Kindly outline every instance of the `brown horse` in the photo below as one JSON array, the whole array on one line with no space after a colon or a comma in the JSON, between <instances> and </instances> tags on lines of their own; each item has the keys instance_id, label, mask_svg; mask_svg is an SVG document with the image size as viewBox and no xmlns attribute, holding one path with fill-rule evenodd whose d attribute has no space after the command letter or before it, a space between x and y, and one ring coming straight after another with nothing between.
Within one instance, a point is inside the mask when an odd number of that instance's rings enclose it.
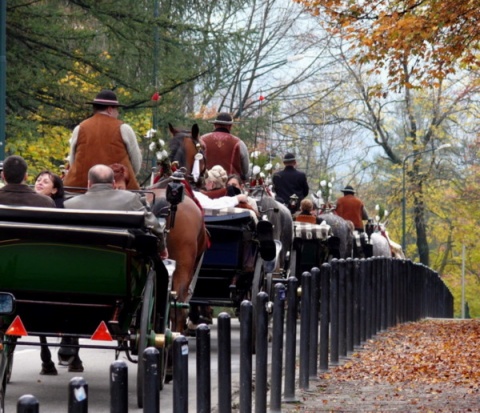
<instances>
[{"instance_id":1,"label":"brown horse","mask_svg":"<svg viewBox=\"0 0 480 413\"><path fill-rule=\"evenodd\" d=\"M176 268L173 275L172 290L176 292L178 303L186 303L191 299L196 278L196 272L208 244L208 237L204 222L202 210L187 191L183 201L178 205L173 228L170 229L167 235L167 246L169 257L176 261ZM198 126L195 124L190 132L181 129L177 129L169 125L173 137L170 143L171 159L187 169L186 178L196 181L192 174L195 155L199 154L201 149ZM166 180L161 180L149 189L155 196L155 201L153 205L153 212L158 217L168 205L166 201L166 190L162 184ZM172 318L172 331L184 332L186 325L186 312L181 309L174 309ZM200 173L204 172L204 163L200 162ZM170 224L167 218L167 227Z\"/></svg>"}]
</instances>

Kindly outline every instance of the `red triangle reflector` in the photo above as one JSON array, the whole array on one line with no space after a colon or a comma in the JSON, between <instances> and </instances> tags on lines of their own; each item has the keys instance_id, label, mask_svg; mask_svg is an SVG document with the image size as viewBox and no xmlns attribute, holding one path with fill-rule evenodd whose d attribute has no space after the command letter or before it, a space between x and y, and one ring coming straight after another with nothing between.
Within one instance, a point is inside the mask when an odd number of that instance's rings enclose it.
<instances>
[{"instance_id":1,"label":"red triangle reflector","mask_svg":"<svg viewBox=\"0 0 480 413\"><path fill-rule=\"evenodd\" d=\"M93 335L91 336L91 340L114 341L107 327L106 322L102 321L97 328Z\"/></svg>"},{"instance_id":2,"label":"red triangle reflector","mask_svg":"<svg viewBox=\"0 0 480 413\"><path fill-rule=\"evenodd\" d=\"M5 334L7 335L18 336L28 336L28 334L20 317L17 315L11 324L8 328Z\"/></svg>"}]
</instances>

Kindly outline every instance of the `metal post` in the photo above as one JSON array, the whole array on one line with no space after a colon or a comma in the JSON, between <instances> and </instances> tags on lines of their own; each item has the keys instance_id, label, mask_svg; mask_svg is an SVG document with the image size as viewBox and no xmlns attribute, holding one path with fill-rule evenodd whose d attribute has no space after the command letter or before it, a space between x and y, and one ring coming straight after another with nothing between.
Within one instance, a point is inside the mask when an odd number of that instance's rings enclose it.
<instances>
[{"instance_id":1,"label":"metal post","mask_svg":"<svg viewBox=\"0 0 480 413\"><path fill-rule=\"evenodd\" d=\"M231 320L230 314L223 312L218 315L217 321L218 331L218 391L219 413L231 413L232 409L231 380Z\"/></svg>"},{"instance_id":2,"label":"metal post","mask_svg":"<svg viewBox=\"0 0 480 413\"><path fill-rule=\"evenodd\" d=\"M197 394L197 413L210 413L211 409L211 372L210 368L211 354L210 329L208 325L204 324L200 324L196 330L196 344L197 354L196 358Z\"/></svg>"},{"instance_id":3,"label":"metal post","mask_svg":"<svg viewBox=\"0 0 480 413\"><path fill-rule=\"evenodd\" d=\"M143 351L142 358L144 363L143 376L143 380L144 384L143 389L143 409L145 413L158 413L160 408L159 389L159 381L160 379L158 374L159 352L155 347L148 347Z\"/></svg>"},{"instance_id":4,"label":"metal post","mask_svg":"<svg viewBox=\"0 0 480 413\"><path fill-rule=\"evenodd\" d=\"M338 260L334 259L331 262L330 287L330 363L333 365L338 365L339 359L339 331L338 302L338 270L339 266L338 264Z\"/></svg>"},{"instance_id":5,"label":"metal post","mask_svg":"<svg viewBox=\"0 0 480 413\"><path fill-rule=\"evenodd\" d=\"M122 360L115 360L110 366L110 413L128 413L128 366L126 362Z\"/></svg>"},{"instance_id":6,"label":"metal post","mask_svg":"<svg viewBox=\"0 0 480 413\"><path fill-rule=\"evenodd\" d=\"M310 358L309 354L310 350L310 322L311 300L311 291L312 277L309 272L304 272L302 275L301 286L302 284L301 307L301 313L300 356L300 364L299 381L300 389L304 390L308 390L309 386L309 366Z\"/></svg>"},{"instance_id":7,"label":"metal post","mask_svg":"<svg viewBox=\"0 0 480 413\"><path fill-rule=\"evenodd\" d=\"M314 267L311 271L312 277L311 284L311 300L310 323L310 332L309 339L310 337L309 354L309 374L310 380L317 380L318 368L318 354L319 332L319 305L320 283L320 268Z\"/></svg>"},{"instance_id":8,"label":"metal post","mask_svg":"<svg viewBox=\"0 0 480 413\"><path fill-rule=\"evenodd\" d=\"M266 412L267 400L267 384L268 362L268 321L267 304L269 300L269 295L265 292L259 292L257 296L253 298L256 299L256 341L255 348L256 352L255 363L255 413L261 413Z\"/></svg>"},{"instance_id":9,"label":"metal post","mask_svg":"<svg viewBox=\"0 0 480 413\"><path fill-rule=\"evenodd\" d=\"M295 393L295 370L296 356L297 312L297 286L298 280L294 277L289 277L287 283L287 311L285 349L285 375L284 398L284 402L296 402Z\"/></svg>"},{"instance_id":10,"label":"metal post","mask_svg":"<svg viewBox=\"0 0 480 413\"><path fill-rule=\"evenodd\" d=\"M4 0L0 2L0 161L3 161L5 157L6 129L6 68L7 64L6 53L6 24L7 2L8 1Z\"/></svg>"},{"instance_id":11,"label":"metal post","mask_svg":"<svg viewBox=\"0 0 480 413\"><path fill-rule=\"evenodd\" d=\"M319 362L320 370L324 371L328 370L328 358L329 336L329 318L330 296L330 282L331 266L327 262L321 265L321 286L320 313L321 311L320 320L320 353Z\"/></svg>"},{"instance_id":12,"label":"metal post","mask_svg":"<svg viewBox=\"0 0 480 413\"><path fill-rule=\"evenodd\" d=\"M88 385L85 380L81 377L74 377L69 381L68 402L68 413L88 413Z\"/></svg>"},{"instance_id":13,"label":"metal post","mask_svg":"<svg viewBox=\"0 0 480 413\"><path fill-rule=\"evenodd\" d=\"M243 300L240 306L240 317L241 321L240 326L240 395L239 399L240 409L239 408L240 413L251 413L252 409L252 387L253 383L252 374L252 357L253 339L252 335L253 323L253 306L251 302L247 300Z\"/></svg>"},{"instance_id":14,"label":"metal post","mask_svg":"<svg viewBox=\"0 0 480 413\"><path fill-rule=\"evenodd\" d=\"M39 403L35 396L31 395L23 395L18 399L17 404L17 413L39 413Z\"/></svg>"},{"instance_id":15,"label":"metal post","mask_svg":"<svg viewBox=\"0 0 480 413\"><path fill-rule=\"evenodd\" d=\"M275 285L273 317L271 364L271 379L270 402L270 413L281 413L281 396L283 348L284 322L285 296L285 287L281 282Z\"/></svg>"},{"instance_id":16,"label":"metal post","mask_svg":"<svg viewBox=\"0 0 480 413\"><path fill-rule=\"evenodd\" d=\"M338 324L339 328L338 332L338 341L339 357L347 357L347 349L346 326L346 262L343 258L338 261Z\"/></svg>"},{"instance_id":17,"label":"metal post","mask_svg":"<svg viewBox=\"0 0 480 413\"><path fill-rule=\"evenodd\" d=\"M173 342L173 413L188 413L188 341L186 337L180 334Z\"/></svg>"}]
</instances>

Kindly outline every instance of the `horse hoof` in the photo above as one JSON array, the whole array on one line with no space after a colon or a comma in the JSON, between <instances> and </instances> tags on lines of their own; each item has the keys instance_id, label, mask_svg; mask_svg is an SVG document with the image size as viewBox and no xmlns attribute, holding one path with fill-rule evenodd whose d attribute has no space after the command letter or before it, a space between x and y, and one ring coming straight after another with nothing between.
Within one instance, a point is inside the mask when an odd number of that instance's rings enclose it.
<instances>
[{"instance_id":1,"label":"horse hoof","mask_svg":"<svg viewBox=\"0 0 480 413\"><path fill-rule=\"evenodd\" d=\"M83 372L84 370L83 363L80 362L79 364L72 364L68 366L68 372Z\"/></svg>"},{"instance_id":2,"label":"horse hoof","mask_svg":"<svg viewBox=\"0 0 480 413\"><path fill-rule=\"evenodd\" d=\"M61 366L68 366L73 362L74 358L74 356L63 356L59 354L58 357L58 364Z\"/></svg>"},{"instance_id":3,"label":"horse hoof","mask_svg":"<svg viewBox=\"0 0 480 413\"><path fill-rule=\"evenodd\" d=\"M52 361L50 361L46 363L42 363L42 368L40 372L40 375L58 375L55 365Z\"/></svg>"},{"instance_id":4,"label":"horse hoof","mask_svg":"<svg viewBox=\"0 0 480 413\"><path fill-rule=\"evenodd\" d=\"M69 373L70 372L83 372L84 370L83 364L81 360L77 355L69 365L68 368Z\"/></svg>"}]
</instances>

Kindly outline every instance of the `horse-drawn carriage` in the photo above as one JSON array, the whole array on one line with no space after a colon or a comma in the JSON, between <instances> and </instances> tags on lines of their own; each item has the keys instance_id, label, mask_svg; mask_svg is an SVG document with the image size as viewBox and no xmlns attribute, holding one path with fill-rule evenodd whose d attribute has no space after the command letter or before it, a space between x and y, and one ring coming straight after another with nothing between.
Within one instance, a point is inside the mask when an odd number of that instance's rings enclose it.
<instances>
[{"instance_id":1,"label":"horse-drawn carriage","mask_svg":"<svg viewBox=\"0 0 480 413\"><path fill-rule=\"evenodd\" d=\"M158 239L144 228L144 213L135 211L128 212L16 207L0 207L0 411L3 411L4 395L11 371L15 347L21 344L45 346L45 341L36 343L24 340L26 335L47 338L68 337L82 339L76 348L107 348L115 351L115 358L123 351L129 360L138 364L137 385L138 406L143 404L143 352L146 347L155 346L160 351L159 376L164 378L168 348L174 337L168 328L171 287L174 263L160 260L157 247Z\"/></svg>"},{"instance_id":2,"label":"horse-drawn carriage","mask_svg":"<svg viewBox=\"0 0 480 413\"><path fill-rule=\"evenodd\" d=\"M206 209L204 218L206 226L211 238L211 246L205 253L197 278L193 295L190 301L193 310L195 305L206 306L235 307L237 310L244 299L252 300L255 306L254 298L261 291L265 291L271 298L274 272L281 245L279 241L273 239L272 224L266 220L258 220L252 210L236 208L226 208L228 209L212 210Z\"/></svg>"}]
</instances>

